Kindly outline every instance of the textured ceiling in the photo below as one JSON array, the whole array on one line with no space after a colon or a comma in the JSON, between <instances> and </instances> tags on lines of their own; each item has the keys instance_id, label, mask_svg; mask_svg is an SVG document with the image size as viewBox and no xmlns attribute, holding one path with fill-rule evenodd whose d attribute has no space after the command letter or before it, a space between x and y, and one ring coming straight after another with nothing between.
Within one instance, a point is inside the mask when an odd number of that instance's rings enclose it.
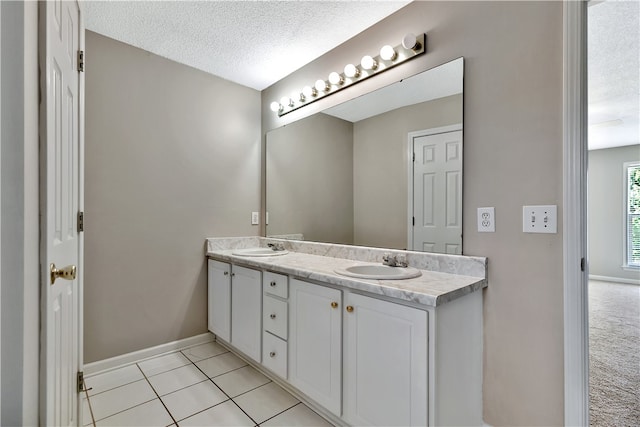
<instances>
[{"instance_id":1,"label":"textured ceiling","mask_svg":"<svg viewBox=\"0 0 640 427\"><path fill-rule=\"evenodd\" d=\"M589 113L589 149L596 149L640 143L640 1L610 1L598 2L592 1L588 10L588 69Z\"/></svg>"},{"instance_id":2,"label":"textured ceiling","mask_svg":"<svg viewBox=\"0 0 640 427\"><path fill-rule=\"evenodd\" d=\"M257 90L262 90L364 30L409 3L409 1L87 1L85 5L87 29Z\"/></svg>"}]
</instances>

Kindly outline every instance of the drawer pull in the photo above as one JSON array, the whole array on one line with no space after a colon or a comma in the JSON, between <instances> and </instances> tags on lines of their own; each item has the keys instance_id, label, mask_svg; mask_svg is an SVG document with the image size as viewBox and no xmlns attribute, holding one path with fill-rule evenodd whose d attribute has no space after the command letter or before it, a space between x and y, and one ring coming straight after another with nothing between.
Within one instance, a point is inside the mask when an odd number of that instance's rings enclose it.
<instances>
[{"instance_id":1,"label":"drawer pull","mask_svg":"<svg viewBox=\"0 0 640 427\"><path fill-rule=\"evenodd\" d=\"M270 318L273 319L277 318L276 317L276 314L270 314Z\"/></svg>"},{"instance_id":2,"label":"drawer pull","mask_svg":"<svg viewBox=\"0 0 640 427\"><path fill-rule=\"evenodd\" d=\"M272 351L272 352L269 353L269 356L272 358L276 356L276 353Z\"/></svg>"},{"instance_id":3,"label":"drawer pull","mask_svg":"<svg viewBox=\"0 0 640 427\"><path fill-rule=\"evenodd\" d=\"M338 303L336 302L331 302L331 307L334 308L334 309L338 307Z\"/></svg>"},{"instance_id":4,"label":"drawer pull","mask_svg":"<svg viewBox=\"0 0 640 427\"><path fill-rule=\"evenodd\" d=\"M346 311L350 313L353 312L354 309L352 305L351 307L350 305L346 307Z\"/></svg>"},{"instance_id":5,"label":"drawer pull","mask_svg":"<svg viewBox=\"0 0 640 427\"><path fill-rule=\"evenodd\" d=\"M274 287L278 284L274 281L271 281L270 284L271 287Z\"/></svg>"}]
</instances>

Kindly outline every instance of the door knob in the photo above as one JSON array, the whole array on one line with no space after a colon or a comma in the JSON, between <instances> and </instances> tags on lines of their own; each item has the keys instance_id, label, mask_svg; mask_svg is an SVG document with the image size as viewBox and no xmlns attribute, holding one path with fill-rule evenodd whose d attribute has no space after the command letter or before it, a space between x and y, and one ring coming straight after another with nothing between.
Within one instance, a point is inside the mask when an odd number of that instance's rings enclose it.
<instances>
[{"instance_id":1,"label":"door knob","mask_svg":"<svg viewBox=\"0 0 640 427\"><path fill-rule=\"evenodd\" d=\"M52 286L57 278L61 278L67 280L74 280L76 277L76 273L77 269L75 265L71 265L64 267L60 269L57 269L54 263L50 263L50 272L51 284Z\"/></svg>"}]
</instances>

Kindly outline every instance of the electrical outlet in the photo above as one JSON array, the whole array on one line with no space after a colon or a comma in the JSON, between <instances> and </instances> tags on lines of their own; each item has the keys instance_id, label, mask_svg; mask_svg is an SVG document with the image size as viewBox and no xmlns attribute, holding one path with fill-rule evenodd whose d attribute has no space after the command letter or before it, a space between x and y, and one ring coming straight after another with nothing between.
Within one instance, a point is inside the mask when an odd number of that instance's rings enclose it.
<instances>
[{"instance_id":1,"label":"electrical outlet","mask_svg":"<svg viewBox=\"0 0 640 427\"><path fill-rule=\"evenodd\" d=\"M495 207L484 207L477 209L477 222L478 232L495 232Z\"/></svg>"},{"instance_id":2,"label":"electrical outlet","mask_svg":"<svg viewBox=\"0 0 640 427\"><path fill-rule=\"evenodd\" d=\"M259 212L252 212L251 217L251 224L254 225L259 225Z\"/></svg>"},{"instance_id":3,"label":"electrical outlet","mask_svg":"<svg viewBox=\"0 0 640 427\"><path fill-rule=\"evenodd\" d=\"M541 205L539 206L523 206L523 232L528 233L557 233L557 205Z\"/></svg>"}]
</instances>

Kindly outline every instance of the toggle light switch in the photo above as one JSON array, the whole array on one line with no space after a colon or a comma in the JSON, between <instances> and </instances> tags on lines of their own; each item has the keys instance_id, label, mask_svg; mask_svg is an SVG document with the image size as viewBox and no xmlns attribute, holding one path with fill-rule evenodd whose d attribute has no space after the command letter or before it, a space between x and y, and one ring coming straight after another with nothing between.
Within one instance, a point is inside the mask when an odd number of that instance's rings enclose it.
<instances>
[{"instance_id":1,"label":"toggle light switch","mask_svg":"<svg viewBox=\"0 0 640 427\"><path fill-rule=\"evenodd\" d=\"M557 205L541 205L539 206L523 206L523 232L528 233L557 233Z\"/></svg>"}]
</instances>

